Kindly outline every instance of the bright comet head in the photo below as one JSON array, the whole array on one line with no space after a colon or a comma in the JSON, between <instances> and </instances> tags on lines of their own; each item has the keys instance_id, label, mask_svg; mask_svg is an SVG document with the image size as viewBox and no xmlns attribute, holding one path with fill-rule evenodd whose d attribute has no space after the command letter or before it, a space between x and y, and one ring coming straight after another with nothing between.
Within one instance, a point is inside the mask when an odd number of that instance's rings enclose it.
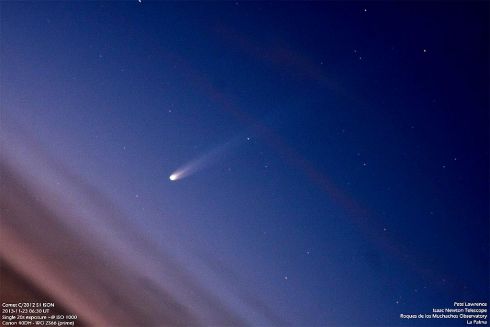
<instances>
[{"instance_id":1,"label":"bright comet head","mask_svg":"<svg viewBox=\"0 0 490 327\"><path fill-rule=\"evenodd\" d=\"M169 177L170 180L172 181L176 181L178 179L178 175L174 173L175 174L171 174Z\"/></svg>"}]
</instances>

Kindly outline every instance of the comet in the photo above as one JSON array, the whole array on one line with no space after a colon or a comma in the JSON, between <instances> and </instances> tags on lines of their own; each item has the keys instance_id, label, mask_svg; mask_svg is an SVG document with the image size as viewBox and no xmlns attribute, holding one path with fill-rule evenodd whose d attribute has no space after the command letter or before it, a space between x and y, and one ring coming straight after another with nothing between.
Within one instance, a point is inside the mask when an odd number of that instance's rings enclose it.
<instances>
[{"instance_id":1,"label":"comet","mask_svg":"<svg viewBox=\"0 0 490 327\"><path fill-rule=\"evenodd\" d=\"M244 137L241 135L225 143L215 147L204 154L197 157L191 160L177 169L169 176L169 180L174 182L182 179L187 177L212 165L218 161L221 157L232 149L246 141L251 141L250 137Z\"/></svg>"}]
</instances>

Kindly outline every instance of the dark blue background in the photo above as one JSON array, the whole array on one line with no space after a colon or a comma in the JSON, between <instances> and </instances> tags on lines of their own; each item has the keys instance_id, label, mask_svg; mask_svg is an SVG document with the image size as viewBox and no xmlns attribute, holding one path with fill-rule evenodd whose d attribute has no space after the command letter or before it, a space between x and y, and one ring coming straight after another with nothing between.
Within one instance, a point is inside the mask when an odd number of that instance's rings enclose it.
<instances>
[{"instance_id":1,"label":"dark blue background","mask_svg":"<svg viewBox=\"0 0 490 327\"><path fill-rule=\"evenodd\" d=\"M489 146L488 142L489 10L488 2L412 3L296 3L225 2L219 3L163 3L134 1L113 3L25 3L1 2L1 98L2 112L19 121L57 157L112 198L138 225L159 240L163 229L185 244L187 249L215 266L218 274L238 276L235 282L259 297L291 325L462 325L463 321L400 321L399 313L427 313L434 307L450 307L454 301L488 301L489 215ZM167 177L180 166L237 137L243 139L210 166L182 180L170 182Z\"/></svg>"}]
</instances>

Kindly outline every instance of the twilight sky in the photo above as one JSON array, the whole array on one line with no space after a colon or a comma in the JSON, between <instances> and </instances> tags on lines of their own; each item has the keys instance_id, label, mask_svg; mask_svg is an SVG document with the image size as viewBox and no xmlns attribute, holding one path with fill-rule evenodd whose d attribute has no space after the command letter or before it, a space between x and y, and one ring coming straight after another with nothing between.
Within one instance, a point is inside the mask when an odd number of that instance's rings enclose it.
<instances>
[{"instance_id":1,"label":"twilight sky","mask_svg":"<svg viewBox=\"0 0 490 327\"><path fill-rule=\"evenodd\" d=\"M44 185L66 194L66 181L49 176L19 143L23 137L35 140L42 152L106 196L127 218L126 233L141 233L152 246L172 256L197 285L218 298L251 325L288 324L295 326L406 326L413 322L399 320L399 313L422 313L460 301L488 301L489 289L489 116L489 4L485 2L342 3L199 2L128 2L4 2L0 3L1 31L1 125L4 153L15 153L15 165ZM87 225L97 229L99 218L90 216L89 204L73 196L72 204L87 215ZM145 253L134 252L123 257L137 268ZM461 321L417 321L417 325L462 325ZM189 166L185 177L170 181L169 175ZM116 237L109 227L104 236L109 240ZM55 207L56 199L46 200Z\"/></svg>"}]
</instances>

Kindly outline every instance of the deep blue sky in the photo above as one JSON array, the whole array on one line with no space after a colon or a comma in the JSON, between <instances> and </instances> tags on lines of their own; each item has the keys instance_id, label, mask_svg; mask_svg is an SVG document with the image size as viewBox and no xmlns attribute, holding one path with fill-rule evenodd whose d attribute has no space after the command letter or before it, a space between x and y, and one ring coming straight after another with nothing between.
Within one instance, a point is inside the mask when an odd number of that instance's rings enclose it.
<instances>
[{"instance_id":1,"label":"deep blue sky","mask_svg":"<svg viewBox=\"0 0 490 327\"><path fill-rule=\"evenodd\" d=\"M262 3L258 2L166 3L132 2L1 2L1 112L19 122L57 158L108 195L142 229L163 245L167 236L182 243L189 258L196 255L217 269L215 273L236 276L235 283L254 294L291 325L373 325L382 326L409 325L398 318L398 314L428 312L434 307L451 306L454 301L488 301L489 215L489 138L488 134L489 8L488 2L378 3ZM167 177L182 165L238 138L210 165L184 179L172 182ZM462 321L426 321L434 325L462 325Z\"/></svg>"}]
</instances>

